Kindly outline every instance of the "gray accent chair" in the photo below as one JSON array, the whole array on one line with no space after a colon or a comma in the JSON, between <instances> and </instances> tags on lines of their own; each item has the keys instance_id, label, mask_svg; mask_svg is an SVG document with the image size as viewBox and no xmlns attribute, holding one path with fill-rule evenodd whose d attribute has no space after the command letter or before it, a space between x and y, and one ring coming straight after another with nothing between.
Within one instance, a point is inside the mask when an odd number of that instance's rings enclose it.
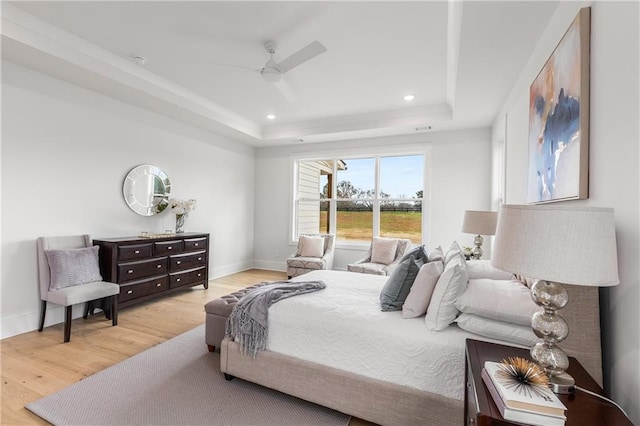
<instances>
[{"instance_id":1,"label":"gray accent chair","mask_svg":"<svg viewBox=\"0 0 640 426\"><path fill-rule=\"evenodd\" d=\"M394 260L391 263L387 264L376 263L371 261L373 240L365 257L351 264L347 264L347 270L353 272L363 273L367 274L388 276L397 265L401 259L411 246L412 242L408 239L397 239L398 241Z\"/></svg>"},{"instance_id":2,"label":"gray accent chair","mask_svg":"<svg viewBox=\"0 0 640 426\"><path fill-rule=\"evenodd\" d=\"M75 236L41 237L37 238L37 250L39 281L41 303L41 316L38 331L42 332L44 326L47 304L49 302L66 307L64 330L64 343L69 342L72 316L72 305L79 304L105 298L111 298L111 318L113 327L117 325L117 315L118 297L120 290L119 285L110 282L98 281L56 289L51 289L51 272L48 259L45 251L56 249L73 249L89 247L93 246L90 235L79 235ZM87 303L84 312L84 318L88 318L89 308Z\"/></svg>"},{"instance_id":3,"label":"gray accent chair","mask_svg":"<svg viewBox=\"0 0 640 426\"><path fill-rule=\"evenodd\" d=\"M301 234L299 235L320 236L324 238L324 253L321 258L311 257L305 257L301 256L300 240L296 252L291 255L287 260L287 274L289 278L295 277L314 270L329 270L333 268L335 243L335 235L331 234Z\"/></svg>"}]
</instances>

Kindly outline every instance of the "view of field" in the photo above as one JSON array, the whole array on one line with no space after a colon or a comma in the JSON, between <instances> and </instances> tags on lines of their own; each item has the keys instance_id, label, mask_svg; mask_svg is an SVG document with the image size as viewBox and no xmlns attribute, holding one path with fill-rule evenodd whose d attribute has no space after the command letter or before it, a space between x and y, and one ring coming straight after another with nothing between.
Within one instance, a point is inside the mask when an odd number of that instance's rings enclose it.
<instances>
[{"instance_id":1,"label":"view of field","mask_svg":"<svg viewBox=\"0 0 640 426\"><path fill-rule=\"evenodd\" d=\"M380 236L386 237L405 238L409 239L416 244L421 244L422 239L421 228L421 212L394 212L382 211L380 214ZM354 240L367 241L372 239L372 217L373 215L371 211L337 211L337 238L345 240ZM320 211L320 229L325 231L327 222L327 211Z\"/></svg>"}]
</instances>

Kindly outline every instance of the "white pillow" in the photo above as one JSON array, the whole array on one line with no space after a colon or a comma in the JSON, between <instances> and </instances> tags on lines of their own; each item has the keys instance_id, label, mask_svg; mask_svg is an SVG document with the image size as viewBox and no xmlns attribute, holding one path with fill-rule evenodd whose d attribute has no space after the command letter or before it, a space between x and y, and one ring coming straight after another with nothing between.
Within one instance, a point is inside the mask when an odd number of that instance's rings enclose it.
<instances>
[{"instance_id":1,"label":"white pillow","mask_svg":"<svg viewBox=\"0 0 640 426\"><path fill-rule=\"evenodd\" d=\"M489 260L469 260L467 266L469 275L469 279L479 279L486 278L498 280L512 280L516 279L514 274L497 268L492 265Z\"/></svg>"},{"instance_id":2,"label":"white pillow","mask_svg":"<svg viewBox=\"0 0 640 426\"><path fill-rule=\"evenodd\" d=\"M471 314L461 313L455 321L461 329L482 336L528 347L532 347L539 340L535 335L531 327L522 326L490 319Z\"/></svg>"},{"instance_id":3,"label":"white pillow","mask_svg":"<svg viewBox=\"0 0 640 426\"><path fill-rule=\"evenodd\" d=\"M425 314L433 293L436 284L439 277L443 271L443 265L442 261L434 261L425 264L421 267L414 281L410 291L402 307L402 318L413 318L421 316Z\"/></svg>"},{"instance_id":4,"label":"white pillow","mask_svg":"<svg viewBox=\"0 0 640 426\"><path fill-rule=\"evenodd\" d=\"M459 296L454 305L459 311L501 321L530 327L532 315L540 309L531 298L530 290L518 280L470 279L465 291Z\"/></svg>"},{"instance_id":5,"label":"white pillow","mask_svg":"<svg viewBox=\"0 0 640 426\"><path fill-rule=\"evenodd\" d=\"M454 321L459 312L457 308L454 306L454 302L465 289L468 281L468 276L464 259L462 255L458 253L457 257L450 258L438 280L426 313L425 320L427 326L430 331L441 331Z\"/></svg>"},{"instance_id":6,"label":"white pillow","mask_svg":"<svg viewBox=\"0 0 640 426\"><path fill-rule=\"evenodd\" d=\"M395 260L396 251L398 242L397 239L386 238L378 237L374 237L372 244L371 262L383 264L387 265L391 263Z\"/></svg>"},{"instance_id":7,"label":"white pillow","mask_svg":"<svg viewBox=\"0 0 640 426\"><path fill-rule=\"evenodd\" d=\"M445 267L450 260L457 257L461 253L461 249L457 242L453 241L444 256L444 261Z\"/></svg>"},{"instance_id":8,"label":"white pillow","mask_svg":"<svg viewBox=\"0 0 640 426\"><path fill-rule=\"evenodd\" d=\"M301 251L300 255L303 257L314 257L321 258L324 253L324 238L319 236L313 236L301 235L300 237Z\"/></svg>"},{"instance_id":9,"label":"white pillow","mask_svg":"<svg viewBox=\"0 0 640 426\"><path fill-rule=\"evenodd\" d=\"M428 255L428 261L430 262L435 261L439 261L437 260L444 262L444 255L443 250L441 246L437 246L436 248L431 251Z\"/></svg>"}]
</instances>

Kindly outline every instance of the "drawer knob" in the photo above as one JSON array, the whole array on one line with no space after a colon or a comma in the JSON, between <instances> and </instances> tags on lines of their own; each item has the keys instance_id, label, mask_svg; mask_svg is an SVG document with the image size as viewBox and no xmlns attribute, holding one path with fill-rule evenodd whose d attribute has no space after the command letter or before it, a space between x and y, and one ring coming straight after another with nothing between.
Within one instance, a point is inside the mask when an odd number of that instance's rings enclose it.
<instances>
[{"instance_id":1,"label":"drawer knob","mask_svg":"<svg viewBox=\"0 0 640 426\"><path fill-rule=\"evenodd\" d=\"M158 270L160 268L162 268L162 266L163 265L159 264L157 266Z\"/></svg>"},{"instance_id":2,"label":"drawer knob","mask_svg":"<svg viewBox=\"0 0 640 426\"><path fill-rule=\"evenodd\" d=\"M157 283L156 286L157 287L161 287L162 284L161 283Z\"/></svg>"},{"instance_id":3,"label":"drawer knob","mask_svg":"<svg viewBox=\"0 0 640 426\"><path fill-rule=\"evenodd\" d=\"M196 260L200 261L203 259L200 257Z\"/></svg>"},{"instance_id":4,"label":"drawer knob","mask_svg":"<svg viewBox=\"0 0 640 426\"><path fill-rule=\"evenodd\" d=\"M128 274L132 274L134 271L135 270L131 269L127 271Z\"/></svg>"},{"instance_id":5,"label":"drawer knob","mask_svg":"<svg viewBox=\"0 0 640 426\"><path fill-rule=\"evenodd\" d=\"M200 273L198 273L197 276L200 277L203 275Z\"/></svg>"},{"instance_id":6,"label":"drawer knob","mask_svg":"<svg viewBox=\"0 0 640 426\"><path fill-rule=\"evenodd\" d=\"M139 250L135 250L134 252L135 254L139 254L141 252Z\"/></svg>"},{"instance_id":7,"label":"drawer knob","mask_svg":"<svg viewBox=\"0 0 640 426\"><path fill-rule=\"evenodd\" d=\"M199 243L197 243L193 244L197 247L199 246Z\"/></svg>"},{"instance_id":8,"label":"drawer knob","mask_svg":"<svg viewBox=\"0 0 640 426\"><path fill-rule=\"evenodd\" d=\"M128 290L127 293L127 294L131 294L134 292L132 290Z\"/></svg>"},{"instance_id":9,"label":"drawer knob","mask_svg":"<svg viewBox=\"0 0 640 426\"><path fill-rule=\"evenodd\" d=\"M167 248L168 250L172 250L172 246L168 246Z\"/></svg>"},{"instance_id":10,"label":"drawer knob","mask_svg":"<svg viewBox=\"0 0 640 426\"><path fill-rule=\"evenodd\" d=\"M179 278L175 281L179 282L182 280Z\"/></svg>"},{"instance_id":11,"label":"drawer knob","mask_svg":"<svg viewBox=\"0 0 640 426\"><path fill-rule=\"evenodd\" d=\"M179 265L181 264L181 261L177 261L176 264Z\"/></svg>"}]
</instances>

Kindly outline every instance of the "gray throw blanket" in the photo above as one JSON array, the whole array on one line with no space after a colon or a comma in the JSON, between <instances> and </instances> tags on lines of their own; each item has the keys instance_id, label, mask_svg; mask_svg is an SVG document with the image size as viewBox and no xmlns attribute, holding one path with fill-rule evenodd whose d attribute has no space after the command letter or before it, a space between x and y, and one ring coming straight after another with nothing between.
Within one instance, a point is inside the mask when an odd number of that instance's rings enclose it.
<instances>
[{"instance_id":1,"label":"gray throw blanket","mask_svg":"<svg viewBox=\"0 0 640 426\"><path fill-rule=\"evenodd\" d=\"M268 307L274 303L293 296L318 291L325 288L326 284L321 281L295 282L279 281L254 289L243 296L234 307L226 323L225 335L233 339L240 344L244 355L249 354L254 358L257 352L265 349L268 332Z\"/></svg>"}]
</instances>

